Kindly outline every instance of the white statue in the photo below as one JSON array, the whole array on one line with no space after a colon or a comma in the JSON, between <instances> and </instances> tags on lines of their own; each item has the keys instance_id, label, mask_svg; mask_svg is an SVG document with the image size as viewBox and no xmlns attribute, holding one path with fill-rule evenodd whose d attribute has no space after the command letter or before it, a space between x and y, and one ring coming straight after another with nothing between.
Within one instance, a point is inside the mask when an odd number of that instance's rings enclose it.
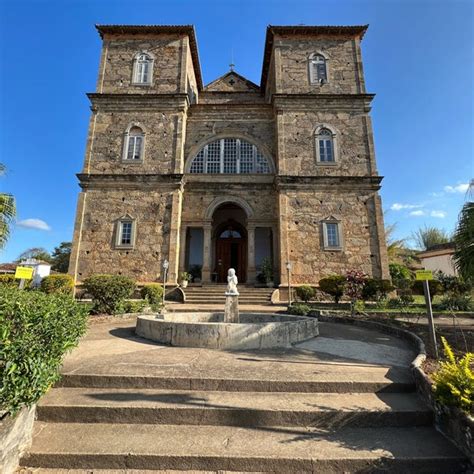
<instances>
[{"instance_id":1,"label":"white statue","mask_svg":"<svg viewBox=\"0 0 474 474\"><path fill-rule=\"evenodd\" d=\"M227 290L225 294L228 295L239 295L239 293L237 289L238 279L236 275L235 269L231 268L228 271L228 278L227 276L228 283Z\"/></svg>"}]
</instances>

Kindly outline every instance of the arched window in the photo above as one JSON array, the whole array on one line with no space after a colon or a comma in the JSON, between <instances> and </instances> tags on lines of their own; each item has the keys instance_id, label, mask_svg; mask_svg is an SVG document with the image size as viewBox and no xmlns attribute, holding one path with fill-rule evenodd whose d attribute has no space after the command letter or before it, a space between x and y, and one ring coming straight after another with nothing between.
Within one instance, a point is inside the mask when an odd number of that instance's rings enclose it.
<instances>
[{"instance_id":1,"label":"arched window","mask_svg":"<svg viewBox=\"0 0 474 474\"><path fill-rule=\"evenodd\" d=\"M333 134L329 129L325 128L320 128L316 135L316 145L317 161L323 163L335 163L335 155L334 138Z\"/></svg>"},{"instance_id":2,"label":"arched window","mask_svg":"<svg viewBox=\"0 0 474 474\"><path fill-rule=\"evenodd\" d=\"M134 73L133 82L136 84L151 84L153 64L153 58L149 54L145 53L141 53L136 56L134 64Z\"/></svg>"},{"instance_id":3,"label":"arched window","mask_svg":"<svg viewBox=\"0 0 474 474\"><path fill-rule=\"evenodd\" d=\"M309 68L310 84L321 84L327 82L327 62L325 57L321 54L313 54L309 59Z\"/></svg>"},{"instance_id":4,"label":"arched window","mask_svg":"<svg viewBox=\"0 0 474 474\"><path fill-rule=\"evenodd\" d=\"M202 173L215 174L267 174L271 172L269 162L258 149L255 145L240 139L230 138L224 138L210 143L203 148L194 158L191 163L190 172L196 174Z\"/></svg>"},{"instance_id":5,"label":"arched window","mask_svg":"<svg viewBox=\"0 0 474 474\"><path fill-rule=\"evenodd\" d=\"M143 160L144 136L142 129L136 126L133 126L126 135L125 146L123 160L128 161L135 162Z\"/></svg>"}]
</instances>

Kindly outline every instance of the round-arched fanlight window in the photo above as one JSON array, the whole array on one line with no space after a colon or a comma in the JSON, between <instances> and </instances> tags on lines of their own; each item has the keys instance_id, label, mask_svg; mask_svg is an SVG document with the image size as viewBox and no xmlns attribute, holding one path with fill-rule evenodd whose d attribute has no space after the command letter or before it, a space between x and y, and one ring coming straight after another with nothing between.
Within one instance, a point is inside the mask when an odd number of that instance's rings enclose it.
<instances>
[{"instance_id":1,"label":"round-arched fanlight window","mask_svg":"<svg viewBox=\"0 0 474 474\"><path fill-rule=\"evenodd\" d=\"M269 162L256 146L242 139L230 138L224 138L212 142L203 147L191 162L190 173L201 174L267 174L271 172L271 168Z\"/></svg>"}]
</instances>

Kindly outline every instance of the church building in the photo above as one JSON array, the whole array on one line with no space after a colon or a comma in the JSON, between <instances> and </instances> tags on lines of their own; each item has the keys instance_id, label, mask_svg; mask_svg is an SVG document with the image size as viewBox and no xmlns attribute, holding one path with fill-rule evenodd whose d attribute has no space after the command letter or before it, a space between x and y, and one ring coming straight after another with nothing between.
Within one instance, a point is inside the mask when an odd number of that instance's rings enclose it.
<instances>
[{"instance_id":1,"label":"church building","mask_svg":"<svg viewBox=\"0 0 474 474\"><path fill-rule=\"evenodd\" d=\"M376 278L389 278L381 201L378 193L382 179L377 172L370 113L373 94L366 93L360 44L368 26L271 26L267 27L259 85L236 73L232 64L229 72L204 86L194 26L161 26L97 25L103 43L96 92L88 94L92 109L83 170L78 176L81 189L78 201L70 269L77 283L93 273L126 274L141 283L163 280L163 263L168 261L168 284L177 284L180 272L188 271L203 285L225 281L228 268L235 267L240 284L253 285L262 279L262 264L273 269L273 281L284 290L290 266L292 284L317 284L322 277L356 268Z\"/></svg>"}]
</instances>

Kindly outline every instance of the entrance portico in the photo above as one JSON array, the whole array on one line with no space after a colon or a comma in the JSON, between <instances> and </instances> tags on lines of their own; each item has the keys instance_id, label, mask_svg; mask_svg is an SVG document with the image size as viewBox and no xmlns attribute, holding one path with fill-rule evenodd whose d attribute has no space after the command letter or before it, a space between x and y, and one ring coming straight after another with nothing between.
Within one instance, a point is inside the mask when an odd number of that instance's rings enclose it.
<instances>
[{"instance_id":1,"label":"entrance portico","mask_svg":"<svg viewBox=\"0 0 474 474\"><path fill-rule=\"evenodd\" d=\"M190 272L195 276L199 272L202 283L225 283L227 278L227 268L235 268L240 282L250 284L256 283L258 271L263 259L268 257L273 263L273 250L276 231L271 223L256 219L253 208L244 200L238 197L221 197L213 200L207 209L203 221L198 224L195 220L191 223L183 222L181 232L180 270Z\"/></svg>"}]
</instances>

